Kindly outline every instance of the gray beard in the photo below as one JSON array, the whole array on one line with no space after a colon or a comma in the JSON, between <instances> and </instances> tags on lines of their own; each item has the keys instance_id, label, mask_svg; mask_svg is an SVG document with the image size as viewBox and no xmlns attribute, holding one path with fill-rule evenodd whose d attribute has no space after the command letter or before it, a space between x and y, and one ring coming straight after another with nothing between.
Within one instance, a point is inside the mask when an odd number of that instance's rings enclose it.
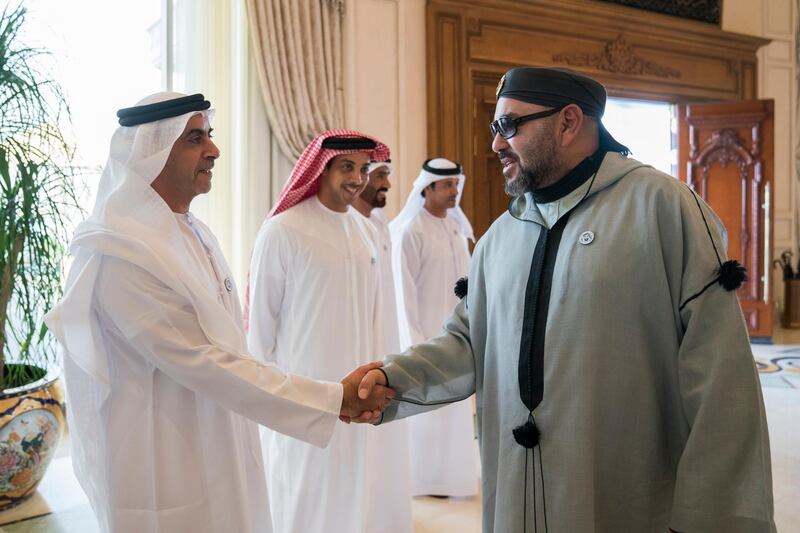
<instances>
[{"instance_id":1,"label":"gray beard","mask_svg":"<svg viewBox=\"0 0 800 533\"><path fill-rule=\"evenodd\" d=\"M514 197L523 195L527 192L542 188L543 184L549 182L553 176L557 174L559 166L556 158L551 154L547 154L548 156L544 160L540 160L533 168L526 168L520 165L518 176L512 181L506 180L504 188L507 195Z\"/></svg>"},{"instance_id":2,"label":"gray beard","mask_svg":"<svg viewBox=\"0 0 800 533\"><path fill-rule=\"evenodd\" d=\"M536 181L536 176L532 175L530 172L520 169L517 178L512 181L506 180L504 188L507 195L513 197L520 196L529 191L535 189L531 186Z\"/></svg>"},{"instance_id":3,"label":"gray beard","mask_svg":"<svg viewBox=\"0 0 800 533\"><path fill-rule=\"evenodd\" d=\"M517 178L510 182L506 179L505 186L505 192L510 196L521 196L527 192L539 189L545 184L550 183L553 178L558 177L559 170L562 165L550 131L546 130L532 140L528 150L516 157L516 161L519 168ZM529 166L523 166L522 159L532 162Z\"/></svg>"}]
</instances>

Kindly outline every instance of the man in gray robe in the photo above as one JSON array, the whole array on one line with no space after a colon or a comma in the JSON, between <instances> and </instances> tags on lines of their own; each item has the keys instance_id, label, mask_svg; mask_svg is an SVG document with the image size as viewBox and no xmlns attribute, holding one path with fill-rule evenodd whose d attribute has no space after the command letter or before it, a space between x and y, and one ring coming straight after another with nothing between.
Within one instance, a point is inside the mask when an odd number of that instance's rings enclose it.
<instances>
[{"instance_id":1,"label":"man in gray robe","mask_svg":"<svg viewBox=\"0 0 800 533\"><path fill-rule=\"evenodd\" d=\"M725 257L725 231L715 213L683 183L627 156L627 149L612 138L600 122L606 101L605 88L593 79L564 69L522 68L510 70L499 83L492 144L501 161L511 204L476 245L466 294L438 336L387 359L387 367L366 374L360 393L365 395L375 383L392 385L399 395L384 414L383 422L417 414L476 393L481 447L484 532L754 532L774 532L769 445L763 401L740 305L733 290L745 280L742 267Z\"/></svg>"}]
</instances>

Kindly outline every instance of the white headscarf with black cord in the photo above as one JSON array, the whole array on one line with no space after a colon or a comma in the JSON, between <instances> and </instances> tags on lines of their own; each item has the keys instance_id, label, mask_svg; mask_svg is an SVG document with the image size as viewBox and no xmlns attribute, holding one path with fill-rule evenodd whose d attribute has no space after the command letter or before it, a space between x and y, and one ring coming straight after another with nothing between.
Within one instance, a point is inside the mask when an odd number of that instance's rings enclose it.
<instances>
[{"instance_id":1,"label":"white headscarf with black cord","mask_svg":"<svg viewBox=\"0 0 800 533\"><path fill-rule=\"evenodd\" d=\"M435 158L425 162L413 184L412 190L403 208L396 218L390 223L393 241L397 242L400 233L417 215L424 206L425 199L421 194L428 186L437 181L454 178L458 178L458 192L455 207L448 209L448 217L452 217L457 223L464 237L473 241L475 240L472 226L460 206L465 179L461 164L442 158Z\"/></svg>"}]
</instances>

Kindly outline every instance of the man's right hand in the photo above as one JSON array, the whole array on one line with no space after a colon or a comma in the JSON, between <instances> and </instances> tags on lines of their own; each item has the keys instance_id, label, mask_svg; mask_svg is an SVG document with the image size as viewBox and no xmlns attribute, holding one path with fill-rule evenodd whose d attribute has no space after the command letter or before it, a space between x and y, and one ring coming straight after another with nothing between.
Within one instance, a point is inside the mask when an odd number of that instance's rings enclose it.
<instances>
[{"instance_id":1,"label":"man's right hand","mask_svg":"<svg viewBox=\"0 0 800 533\"><path fill-rule=\"evenodd\" d=\"M393 390L385 386L386 382L382 372L376 369L383 365L380 361L363 365L352 372L342 380L343 389L343 400L339 419L346 422L373 423L379 420L381 413L395 394ZM379 374L381 378L374 377L368 378L373 372ZM379 379L383 383L378 383Z\"/></svg>"},{"instance_id":2,"label":"man's right hand","mask_svg":"<svg viewBox=\"0 0 800 533\"><path fill-rule=\"evenodd\" d=\"M358 393L359 398L364 399L368 398L376 387L386 387L387 385L386 375L381 371L376 369L372 369L366 373L359 384Z\"/></svg>"}]
</instances>

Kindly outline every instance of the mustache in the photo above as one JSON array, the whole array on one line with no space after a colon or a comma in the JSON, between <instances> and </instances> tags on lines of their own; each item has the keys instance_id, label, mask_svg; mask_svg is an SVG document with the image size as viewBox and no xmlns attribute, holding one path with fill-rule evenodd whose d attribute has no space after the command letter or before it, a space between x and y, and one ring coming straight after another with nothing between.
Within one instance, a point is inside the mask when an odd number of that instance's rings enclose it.
<instances>
[{"instance_id":1,"label":"mustache","mask_svg":"<svg viewBox=\"0 0 800 533\"><path fill-rule=\"evenodd\" d=\"M511 159L515 161L519 161L518 155L513 152L514 151L506 150L502 150L498 152L497 153L498 159L502 160L503 159L508 158L506 159Z\"/></svg>"},{"instance_id":2,"label":"mustache","mask_svg":"<svg viewBox=\"0 0 800 533\"><path fill-rule=\"evenodd\" d=\"M384 187L380 188L375 191L376 195L378 193L384 192L382 193L387 193L389 189Z\"/></svg>"}]
</instances>

